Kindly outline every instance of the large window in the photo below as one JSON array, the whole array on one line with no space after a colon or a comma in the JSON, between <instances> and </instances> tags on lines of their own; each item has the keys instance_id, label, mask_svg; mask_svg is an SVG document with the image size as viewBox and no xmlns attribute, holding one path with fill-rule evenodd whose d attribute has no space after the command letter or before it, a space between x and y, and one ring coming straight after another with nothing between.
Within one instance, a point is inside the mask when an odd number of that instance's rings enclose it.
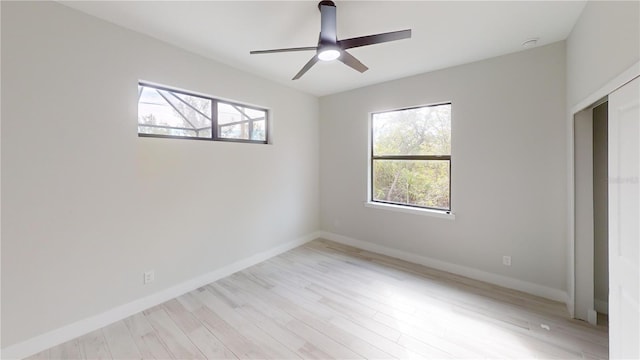
<instances>
[{"instance_id":1,"label":"large window","mask_svg":"<svg viewBox=\"0 0 640 360\"><path fill-rule=\"evenodd\" d=\"M139 136L183 138L263 143L267 143L268 121L268 114L267 110L216 99L161 87L140 83L138 90L138 130Z\"/></svg>"},{"instance_id":2,"label":"large window","mask_svg":"<svg viewBox=\"0 0 640 360\"><path fill-rule=\"evenodd\" d=\"M451 104L447 103L371 114L371 201L375 202L451 211Z\"/></svg>"}]
</instances>

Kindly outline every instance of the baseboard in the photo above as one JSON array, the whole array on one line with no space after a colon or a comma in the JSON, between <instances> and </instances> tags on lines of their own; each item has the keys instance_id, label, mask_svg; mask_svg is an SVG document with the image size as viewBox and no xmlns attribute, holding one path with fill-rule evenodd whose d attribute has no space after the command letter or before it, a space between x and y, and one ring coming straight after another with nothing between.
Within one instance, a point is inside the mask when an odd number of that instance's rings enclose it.
<instances>
[{"instance_id":1,"label":"baseboard","mask_svg":"<svg viewBox=\"0 0 640 360\"><path fill-rule=\"evenodd\" d=\"M520 291L552 300L567 303L568 301L568 294L564 291L525 281L487 272L472 268L435 259L399 250L376 244L325 231L320 232L322 238L369 251L381 254L444 271L500 286Z\"/></svg>"},{"instance_id":2,"label":"baseboard","mask_svg":"<svg viewBox=\"0 0 640 360\"><path fill-rule=\"evenodd\" d=\"M594 307L597 312L603 314L607 314L608 316L608 301L596 299L594 299Z\"/></svg>"},{"instance_id":3,"label":"baseboard","mask_svg":"<svg viewBox=\"0 0 640 360\"><path fill-rule=\"evenodd\" d=\"M259 263L304 244L321 236L321 232L314 232L298 239L240 260L211 272L126 304L117 307L102 313L54 330L0 350L0 359L21 359L38 353L47 349L106 326L169 300L244 269Z\"/></svg>"},{"instance_id":4,"label":"baseboard","mask_svg":"<svg viewBox=\"0 0 640 360\"><path fill-rule=\"evenodd\" d=\"M566 302L566 306L568 311L571 318L575 318L575 301L573 297L569 296L567 296Z\"/></svg>"}]
</instances>

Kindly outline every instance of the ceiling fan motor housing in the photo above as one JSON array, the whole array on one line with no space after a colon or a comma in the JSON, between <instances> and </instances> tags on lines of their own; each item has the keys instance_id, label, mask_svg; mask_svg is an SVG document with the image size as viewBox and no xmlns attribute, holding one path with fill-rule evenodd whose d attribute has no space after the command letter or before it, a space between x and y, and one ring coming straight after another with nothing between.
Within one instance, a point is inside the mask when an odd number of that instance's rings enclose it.
<instances>
[{"instance_id":1,"label":"ceiling fan motor housing","mask_svg":"<svg viewBox=\"0 0 640 360\"><path fill-rule=\"evenodd\" d=\"M318 3L318 8L321 12L321 6L330 6L335 7L335 3L333 1L327 0L323 0Z\"/></svg>"}]
</instances>

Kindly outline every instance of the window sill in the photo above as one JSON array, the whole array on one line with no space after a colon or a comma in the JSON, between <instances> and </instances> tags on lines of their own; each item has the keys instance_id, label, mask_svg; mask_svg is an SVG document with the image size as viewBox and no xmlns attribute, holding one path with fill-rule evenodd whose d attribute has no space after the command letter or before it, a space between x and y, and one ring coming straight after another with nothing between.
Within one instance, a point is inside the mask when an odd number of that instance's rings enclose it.
<instances>
[{"instance_id":1,"label":"window sill","mask_svg":"<svg viewBox=\"0 0 640 360\"><path fill-rule=\"evenodd\" d=\"M410 207L406 206L373 202L365 202L363 206L371 208L386 210L407 213L416 215L429 216L441 218L451 220L455 220L455 215L446 211L430 209L426 209Z\"/></svg>"}]
</instances>

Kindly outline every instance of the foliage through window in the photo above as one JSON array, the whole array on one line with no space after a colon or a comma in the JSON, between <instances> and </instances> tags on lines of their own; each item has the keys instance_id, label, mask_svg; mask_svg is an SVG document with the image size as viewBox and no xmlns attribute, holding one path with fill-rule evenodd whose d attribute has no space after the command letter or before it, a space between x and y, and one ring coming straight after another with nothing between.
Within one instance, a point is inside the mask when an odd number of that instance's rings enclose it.
<instances>
[{"instance_id":1,"label":"foliage through window","mask_svg":"<svg viewBox=\"0 0 640 360\"><path fill-rule=\"evenodd\" d=\"M371 114L371 125L371 201L450 211L451 207L450 181L451 177L451 104L447 103Z\"/></svg>"},{"instance_id":2,"label":"foliage through window","mask_svg":"<svg viewBox=\"0 0 640 360\"><path fill-rule=\"evenodd\" d=\"M138 89L138 132L140 136L204 139L213 140L267 143L268 115L267 110L216 99L151 85L140 83Z\"/></svg>"}]
</instances>

